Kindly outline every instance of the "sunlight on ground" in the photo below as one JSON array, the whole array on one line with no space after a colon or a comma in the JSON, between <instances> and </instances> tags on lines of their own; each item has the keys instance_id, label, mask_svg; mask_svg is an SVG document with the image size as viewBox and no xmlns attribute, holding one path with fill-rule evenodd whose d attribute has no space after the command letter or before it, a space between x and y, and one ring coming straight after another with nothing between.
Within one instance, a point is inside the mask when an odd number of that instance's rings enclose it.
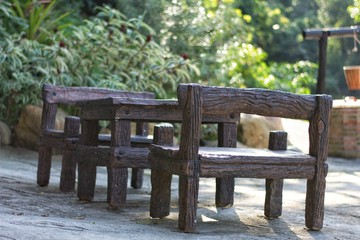
<instances>
[{"instance_id":1,"label":"sunlight on ground","mask_svg":"<svg viewBox=\"0 0 360 240\"><path fill-rule=\"evenodd\" d=\"M309 147L309 141L308 128L309 124L308 121L301 120L287 119L283 118L282 120L282 124L285 131L288 132L288 139L290 143L290 145L292 145L298 148L305 153L308 153Z\"/></svg>"}]
</instances>

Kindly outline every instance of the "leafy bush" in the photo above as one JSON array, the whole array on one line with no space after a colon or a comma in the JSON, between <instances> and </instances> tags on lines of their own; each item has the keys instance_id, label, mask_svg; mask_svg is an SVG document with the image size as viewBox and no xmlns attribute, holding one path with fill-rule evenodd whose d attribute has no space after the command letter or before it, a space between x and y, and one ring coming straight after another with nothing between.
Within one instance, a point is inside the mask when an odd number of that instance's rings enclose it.
<instances>
[{"instance_id":1,"label":"leafy bush","mask_svg":"<svg viewBox=\"0 0 360 240\"><path fill-rule=\"evenodd\" d=\"M268 88L303 94L310 94L315 91L316 84L317 64L307 61L300 61L292 64L288 63L271 63L270 65L271 79L267 82Z\"/></svg>"},{"instance_id":2,"label":"leafy bush","mask_svg":"<svg viewBox=\"0 0 360 240\"><path fill-rule=\"evenodd\" d=\"M76 26L54 33L52 37L46 40L47 44L40 43L36 41L22 38L18 34L4 35L0 40L0 87L1 91L0 102L0 118L12 124L15 122L17 114L24 104L39 102L40 97L40 90L43 83L48 82L56 85L79 86L97 86L136 91L154 91L159 97L174 96L177 84L192 80L198 69L185 57L177 56L165 50L152 40L152 36L155 34L151 27L143 23L142 19L127 19L118 11L107 7L99 9L98 15L93 19L84 21L80 26Z\"/></svg>"},{"instance_id":3,"label":"leafy bush","mask_svg":"<svg viewBox=\"0 0 360 240\"><path fill-rule=\"evenodd\" d=\"M354 1L353 5L349 6L348 9L347 9L351 17L354 18L355 22L360 23L360 0L354 0Z\"/></svg>"},{"instance_id":4,"label":"leafy bush","mask_svg":"<svg viewBox=\"0 0 360 240\"><path fill-rule=\"evenodd\" d=\"M49 79L45 77L48 74L42 65L49 65L52 63L46 61L46 56L41 56L44 46L34 41L23 39L18 39L10 37L2 40L0 44L0 90L1 94L0 99L0 119L4 119L7 123L14 123L17 115L22 106L28 103L37 103L40 98L40 93L41 85Z\"/></svg>"},{"instance_id":5,"label":"leafy bush","mask_svg":"<svg viewBox=\"0 0 360 240\"><path fill-rule=\"evenodd\" d=\"M32 0L21 0L23 1L16 0L12 0L13 4L13 9L14 14L23 20L24 27L25 33L27 39L37 40L41 42L46 41L49 32L55 30L60 27L64 27L59 24L60 21L66 17L72 12L68 11L58 17L55 10L54 12L55 5L59 2L56 0L40 0L36 1Z\"/></svg>"},{"instance_id":6,"label":"leafy bush","mask_svg":"<svg viewBox=\"0 0 360 240\"><path fill-rule=\"evenodd\" d=\"M197 73L197 68L185 57L174 55L166 51L152 39L155 32L139 18L127 20L119 11L106 7L101 9L101 12L91 21L86 20L84 25L72 28L73 35L59 43L63 50L72 52L72 64L65 66L59 61L60 69L59 78L66 78L70 75L76 79L78 85L95 85L107 87L141 91L146 90L155 92L160 97L164 97L174 95L178 83L192 80L192 73Z\"/></svg>"}]
</instances>

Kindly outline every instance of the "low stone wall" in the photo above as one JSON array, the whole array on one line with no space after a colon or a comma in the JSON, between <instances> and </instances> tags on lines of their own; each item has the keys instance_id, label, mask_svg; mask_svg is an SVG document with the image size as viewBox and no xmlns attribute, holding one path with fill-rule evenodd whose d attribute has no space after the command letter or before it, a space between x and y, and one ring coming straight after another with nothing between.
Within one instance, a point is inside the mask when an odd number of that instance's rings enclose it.
<instances>
[{"instance_id":1,"label":"low stone wall","mask_svg":"<svg viewBox=\"0 0 360 240\"><path fill-rule=\"evenodd\" d=\"M333 104L333 108L331 111L330 125L329 142L329 156L341 157L348 158L360 158L360 100L354 101L334 100Z\"/></svg>"}]
</instances>

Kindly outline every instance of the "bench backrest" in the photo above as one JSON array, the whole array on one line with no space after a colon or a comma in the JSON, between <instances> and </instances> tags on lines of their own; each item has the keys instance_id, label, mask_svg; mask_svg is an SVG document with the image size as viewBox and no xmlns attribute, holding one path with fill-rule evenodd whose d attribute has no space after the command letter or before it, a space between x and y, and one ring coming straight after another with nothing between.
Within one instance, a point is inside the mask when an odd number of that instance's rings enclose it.
<instances>
[{"instance_id":1,"label":"bench backrest","mask_svg":"<svg viewBox=\"0 0 360 240\"><path fill-rule=\"evenodd\" d=\"M41 129L52 129L54 128L58 104L70 105L74 105L78 101L99 99L103 98L112 97L121 97L142 98L146 98L151 99L155 98L155 94L148 92L137 92L118 90L108 89L104 88L88 87L76 87L56 86L49 84L44 84L42 89L42 93L43 107Z\"/></svg>"},{"instance_id":2,"label":"bench backrest","mask_svg":"<svg viewBox=\"0 0 360 240\"><path fill-rule=\"evenodd\" d=\"M185 159L196 159L195 154L198 148L198 139L200 135L200 125L203 114L209 114L222 115L226 113L230 113L235 114L244 113L285 118L309 120L309 127L310 155L319 157L320 161L325 160L327 154L328 134L330 110L332 106L332 98L328 95L303 95L273 90L244 88L244 89L220 87L208 87L197 84L180 84L178 87L178 99L180 107L183 109L183 124L180 143L180 152L183 152ZM187 150L181 151L182 148Z\"/></svg>"}]
</instances>

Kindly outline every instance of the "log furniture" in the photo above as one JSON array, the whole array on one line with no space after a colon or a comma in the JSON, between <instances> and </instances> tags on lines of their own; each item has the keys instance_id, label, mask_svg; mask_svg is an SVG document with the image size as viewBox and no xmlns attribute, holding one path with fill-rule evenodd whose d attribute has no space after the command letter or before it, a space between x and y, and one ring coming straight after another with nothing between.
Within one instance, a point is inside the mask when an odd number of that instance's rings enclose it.
<instances>
[{"instance_id":1,"label":"log furniture","mask_svg":"<svg viewBox=\"0 0 360 240\"><path fill-rule=\"evenodd\" d=\"M217 177L262 178L266 179L266 190L265 213L268 217L277 217L281 212L281 201L282 179L291 178L307 179L307 185L305 215L305 224L308 229L319 230L323 227L325 182L328 167L326 163L328 142L329 116L332 103L331 97L327 95L302 95L262 89L244 89L213 87L205 87L195 84L180 84L178 88L178 100L182 115L182 125L179 147L163 146L154 144L150 145L150 163L152 168L151 177L152 189L150 209L150 216L156 218L163 218L169 214L170 192L170 183L172 174L179 175L179 207L178 228L186 232L196 231L196 214L199 186L199 177ZM219 148L199 147L200 125L204 114L224 115L228 113L235 114L244 113L295 119L309 120L309 154L284 149L286 148L285 133L276 134L275 138L270 136L270 149Z\"/></svg>"},{"instance_id":2,"label":"log furniture","mask_svg":"<svg viewBox=\"0 0 360 240\"><path fill-rule=\"evenodd\" d=\"M78 169L78 196L80 200L92 200L94 196L96 166L106 166L108 171L108 202L111 207L118 207L124 205L126 201L127 179L127 168L151 168L147 159L149 151L148 148L139 148L130 144L130 125L131 121L153 122L181 122L182 116L179 107L178 102L174 100L164 100L119 98L113 97L111 98L78 102L77 105L81 108L81 112L80 116L82 125L82 132L77 150L79 162ZM239 117L232 114L225 115L209 116L204 116L203 123L213 123L218 124L219 146L235 147L236 142L236 122L239 121ZM232 205L233 201L234 178L230 177L217 178L217 187L216 202L218 206ZM97 134L95 130L99 120L109 120L111 123L111 141L110 146L99 146L97 142ZM167 144L172 144L168 140Z\"/></svg>"},{"instance_id":3,"label":"log furniture","mask_svg":"<svg viewBox=\"0 0 360 240\"><path fill-rule=\"evenodd\" d=\"M63 154L62 159L62 166L60 184L60 188L62 192L74 191L75 187L76 163L74 156L74 152L79 139L80 131L80 118L71 116L65 118L64 130L55 130L55 122L58 105L75 105L76 102L82 100L99 99L109 97L125 97L148 98L154 98L154 94L149 92L135 92L89 87L70 87L56 86L49 84L44 84L42 90L42 97L43 103L39 149L39 153L37 175L37 182L39 186L47 186L49 182L50 174L52 151L53 148L61 149ZM149 144L153 140L147 138L147 125L140 122L137 123L136 136L132 136L133 143ZM142 181L142 174L141 170L133 169L132 182L132 186L136 188L141 187ZM99 141L103 143L110 142L109 136L105 135L97 135ZM98 134L99 126L94 126L94 129Z\"/></svg>"}]
</instances>

